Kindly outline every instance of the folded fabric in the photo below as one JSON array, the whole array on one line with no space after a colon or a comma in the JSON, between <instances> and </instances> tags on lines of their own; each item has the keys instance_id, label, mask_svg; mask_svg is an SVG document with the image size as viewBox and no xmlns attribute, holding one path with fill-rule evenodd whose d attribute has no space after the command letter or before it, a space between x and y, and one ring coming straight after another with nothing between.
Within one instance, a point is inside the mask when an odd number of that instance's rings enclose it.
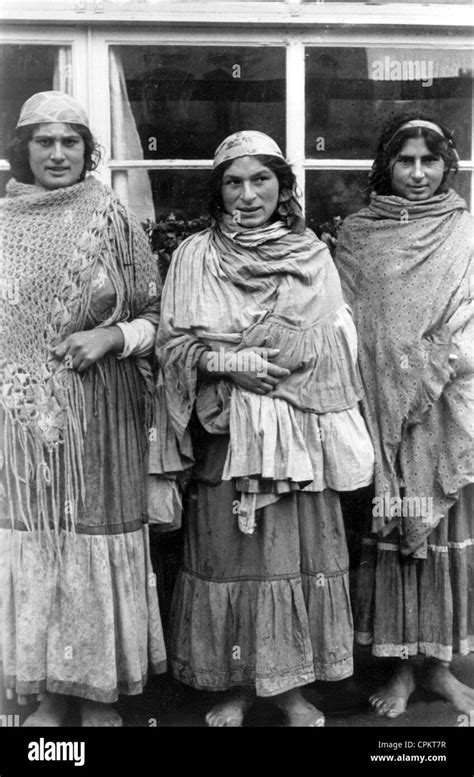
<instances>
[{"instance_id":1,"label":"folded fabric","mask_svg":"<svg viewBox=\"0 0 474 777\"><path fill-rule=\"evenodd\" d=\"M357 366L356 334L350 311L343 299L339 279L327 248L310 230L295 235L280 222L246 231L224 219L219 224L184 241L175 253L165 285L161 321L157 338L157 354L161 369L160 392L170 422L165 431L176 433L175 451L187 446L189 422L194 409L203 427L212 434L231 434L223 478L242 484L241 527L252 528L256 510L296 488L322 489L337 485L367 484L372 478L373 454L371 443L357 405L362 393ZM204 350L209 349L225 360L228 354L242 349L265 348L280 351L271 362L290 370L290 375L282 379L267 397L244 391L227 380L197 381L197 365ZM326 433L337 434L342 451L351 451L347 457L333 456L331 443L316 438L322 433L317 420L325 416L339 416L339 421L327 420ZM247 492L243 482L253 482L253 492ZM358 438L352 439L356 425Z\"/></svg>"},{"instance_id":2,"label":"folded fabric","mask_svg":"<svg viewBox=\"0 0 474 777\"><path fill-rule=\"evenodd\" d=\"M376 450L375 481L376 496L386 505L401 498L401 489L406 499L431 498L433 521L427 522L419 515L403 515L401 521L385 510L374 516L372 530L386 535L400 523L402 553L426 558L426 538L457 499L460 489L474 479L474 427L472 403L474 304L472 290L472 221L465 202L452 190L421 202L411 202L398 196L372 195L369 207L346 218L339 237L336 258L347 302L351 305L359 337L360 366L365 395L363 402L364 412Z\"/></svg>"}]
</instances>

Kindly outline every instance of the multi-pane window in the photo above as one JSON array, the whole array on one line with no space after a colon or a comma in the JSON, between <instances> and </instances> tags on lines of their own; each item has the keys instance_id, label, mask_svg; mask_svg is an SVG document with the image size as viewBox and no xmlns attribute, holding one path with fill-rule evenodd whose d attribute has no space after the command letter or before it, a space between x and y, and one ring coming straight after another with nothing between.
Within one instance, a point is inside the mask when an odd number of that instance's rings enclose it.
<instances>
[{"instance_id":1,"label":"multi-pane window","mask_svg":"<svg viewBox=\"0 0 474 777\"><path fill-rule=\"evenodd\" d=\"M377 138L384 124L394 114L420 109L453 128L461 161L472 168L471 111L472 70L470 50L461 48L306 45L303 51L304 69L294 75L288 63L285 77L285 56L290 63L291 39L286 46L110 46L111 138L113 179L119 189L127 185L131 207L159 220L168 214L193 217L205 214L206 180L215 147L228 134L239 129L258 129L272 135L285 151L289 133L296 136L304 123L304 146L298 150L300 185L304 188L307 220L315 228L335 216L343 217L363 206L368 198L368 173ZM303 71L303 101L294 116L287 109L287 101ZM470 205L471 172L463 168L455 179L455 187ZM120 160L128 161L120 171Z\"/></svg>"},{"instance_id":2,"label":"multi-pane window","mask_svg":"<svg viewBox=\"0 0 474 777\"><path fill-rule=\"evenodd\" d=\"M295 167L309 224L315 228L337 215L342 217L362 207L367 199L367 176L381 127L393 113L421 108L453 128L462 164L454 185L471 207L472 176L474 171L471 123L472 57L465 33L458 30L405 29L390 34L380 26L365 32L334 25L331 30L308 26L301 30L260 23L244 30L222 25L202 33L196 28L166 30L158 25L148 28L59 27L47 24L37 30L17 27L18 39L11 28L0 46L0 189L9 177L5 149L24 100L38 90L56 88L78 96L88 111L92 129L106 149L105 162L98 172L143 219L160 220L172 213L178 218L195 218L206 213L206 185L215 148L227 134L242 129L258 129L273 136ZM315 4L309 1L298 4L302 12Z\"/></svg>"}]
</instances>

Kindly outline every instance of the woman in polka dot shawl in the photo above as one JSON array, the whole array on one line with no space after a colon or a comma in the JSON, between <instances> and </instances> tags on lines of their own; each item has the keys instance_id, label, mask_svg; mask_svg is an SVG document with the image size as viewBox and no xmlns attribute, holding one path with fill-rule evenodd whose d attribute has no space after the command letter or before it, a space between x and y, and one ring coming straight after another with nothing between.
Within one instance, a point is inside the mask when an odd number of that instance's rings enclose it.
<instances>
[{"instance_id":1,"label":"woman in polka dot shawl","mask_svg":"<svg viewBox=\"0 0 474 777\"><path fill-rule=\"evenodd\" d=\"M459 682L449 670L454 650L463 655L474 649L473 586L474 527L472 505L473 463L472 371L474 366L472 296L469 277L472 249L472 221L464 201L448 185L449 174L457 169L457 155L451 132L444 125L414 114L394 119L383 131L370 178L373 189L369 206L346 219L338 243L336 261L347 301L352 306L360 343L359 362L366 396L363 405L376 452L375 493L367 511L367 530L363 540L356 599L356 637L360 644L371 644L373 655L395 659L395 671L387 683L370 697L377 714L395 718L405 711L409 697L418 683L451 703L460 713L474 709L474 690Z\"/></svg>"}]
</instances>

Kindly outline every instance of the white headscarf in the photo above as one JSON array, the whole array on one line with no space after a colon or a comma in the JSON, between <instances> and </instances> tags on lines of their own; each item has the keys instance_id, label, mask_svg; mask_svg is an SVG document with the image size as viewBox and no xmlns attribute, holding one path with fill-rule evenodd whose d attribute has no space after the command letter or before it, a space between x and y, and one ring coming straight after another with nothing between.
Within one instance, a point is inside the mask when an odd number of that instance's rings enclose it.
<instances>
[{"instance_id":1,"label":"white headscarf","mask_svg":"<svg viewBox=\"0 0 474 777\"><path fill-rule=\"evenodd\" d=\"M244 156L267 155L278 157L284 160L284 157L279 147L271 137L259 131L239 131L227 137L218 147L215 153L213 165L214 169L224 162Z\"/></svg>"},{"instance_id":2,"label":"white headscarf","mask_svg":"<svg viewBox=\"0 0 474 777\"><path fill-rule=\"evenodd\" d=\"M89 121L86 113L80 104L71 96L65 93L57 91L47 91L34 94L26 101L22 107L16 128L24 126L45 123L60 123L79 124L89 128Z\"/></svg>"}]
</instances>

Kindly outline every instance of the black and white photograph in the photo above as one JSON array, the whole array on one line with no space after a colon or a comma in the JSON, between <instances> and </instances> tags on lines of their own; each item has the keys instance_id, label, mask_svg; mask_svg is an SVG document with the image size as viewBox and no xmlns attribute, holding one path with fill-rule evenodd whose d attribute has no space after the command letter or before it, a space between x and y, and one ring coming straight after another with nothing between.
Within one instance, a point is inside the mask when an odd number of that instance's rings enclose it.
<instances>
[{"instance_id":1,"label":"black and white photograph","mask_svg":"<svg viewBox=\"0 0 474 777\"><path fill-rule=\"evenodd\" d=\"M278 746L322 758L334 770L474 775L474 371L472 86L474 14L469 0L0 0L1 455L0 476L0 775L100 773L125 766L141 776L169 742L171 760L197 769L197 748L226 747L216 728L246 728L229 746L242 758L247 741L278 760Z\"/></svg>"}]
</instances>

